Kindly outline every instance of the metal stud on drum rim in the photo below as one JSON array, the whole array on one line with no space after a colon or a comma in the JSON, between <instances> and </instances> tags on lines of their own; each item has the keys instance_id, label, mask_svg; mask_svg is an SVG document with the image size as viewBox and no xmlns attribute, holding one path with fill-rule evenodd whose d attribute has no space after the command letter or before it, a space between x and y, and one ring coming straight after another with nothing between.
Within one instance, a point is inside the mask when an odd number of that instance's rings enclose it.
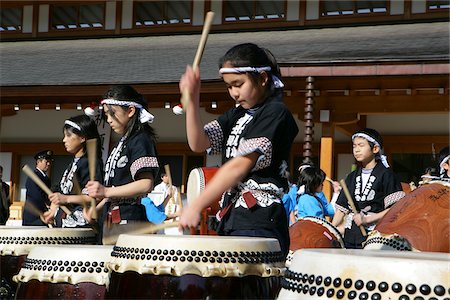
<instances>
[{"instance_id":1,"label":"metal stud on drum rim","mask_svg":"<svg viewBox=\"0 0 450 300\"><path fill-rule=\"evenodd\" d=\"M109 266L112 272L110 286L106 297L114 299L123 298L161 298L188 299L209 298L275 298L279 290L281 277L284 271L284 257L281 252L277 239L268 238L217 236L195 236L121 235L114 248Z\"/></svg>"}]
</instances>

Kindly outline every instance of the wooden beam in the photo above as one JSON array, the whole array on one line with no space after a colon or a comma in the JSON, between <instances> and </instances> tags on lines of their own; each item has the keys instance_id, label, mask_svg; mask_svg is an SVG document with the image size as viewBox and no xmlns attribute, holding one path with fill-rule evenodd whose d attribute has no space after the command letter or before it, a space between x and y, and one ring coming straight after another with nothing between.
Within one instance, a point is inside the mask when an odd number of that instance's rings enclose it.
<instances>
[{"instance_id":1,"label":"wooden beam","mask_svg":"<svg viewBox=\"0 0 450 300\"><path fill-rule=\"evenodd\" d=\"M337 130L350 137L352 136L352 134L358 130L362 129L366 127L367 117L368 116L362 115L361 114L358 121L353 123L349 123L345 124L343 123L339 125L336 125L336 130Z\"/></svg>"}]
</instances>

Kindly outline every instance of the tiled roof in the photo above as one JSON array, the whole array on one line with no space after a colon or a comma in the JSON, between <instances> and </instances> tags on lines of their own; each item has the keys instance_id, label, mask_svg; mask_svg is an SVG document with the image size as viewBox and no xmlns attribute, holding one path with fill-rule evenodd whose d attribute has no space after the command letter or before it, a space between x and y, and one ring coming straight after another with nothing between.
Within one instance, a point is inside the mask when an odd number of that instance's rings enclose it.
<instances>
[{"instance_id":1,"label":"tiled roof","mask_svg":"<svg viewBox=\"0 0 450 300\"><path fill-rule=\"evenodd\" d=\"M92 84L177 82L186 65L192 63L199 41L200 35L174 35L166 36L64 40L5 42L0 43L1 86L31 85L79 85ZM271 50L281 65L306 65L368 62L449 61L449 23L445 22L347 27L297 30L210 34L206 46L201 64L203 80L218 78L218 60L231 46L245 42L252 42Z\"/></svg>"}]
</instances>

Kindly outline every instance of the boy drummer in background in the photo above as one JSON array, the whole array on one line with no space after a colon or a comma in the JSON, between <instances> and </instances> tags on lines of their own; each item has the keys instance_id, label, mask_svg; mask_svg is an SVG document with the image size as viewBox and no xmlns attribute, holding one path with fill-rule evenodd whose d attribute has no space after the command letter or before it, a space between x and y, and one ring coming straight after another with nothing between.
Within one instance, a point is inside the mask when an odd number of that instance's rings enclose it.
<instances>
[{"instance_id":1,"label":"boy drummer in background","mask_svg":"<svg viewBox=\"0 0 450 300\"><path fill-rule=\"evenodd\" d=\"M362 248L362 244L366 239L362 234L359 226L362 225L369 231L373 230L378 221L386 214L391 206L398 200L394 195L402 191L401 184L397 177L391 170L383 153L383 143L381 135L375 130L370 128L365 128L354 133L352 137L353 147L353 155L358 164L358 168L347 176L345 180L358 212L352 212L348 202L344 193L341 192L336 203L336 211L332 222L334 226L340 228L345 227L344 237L345 247L358 249Z\"/></svg>"}]
</instances>

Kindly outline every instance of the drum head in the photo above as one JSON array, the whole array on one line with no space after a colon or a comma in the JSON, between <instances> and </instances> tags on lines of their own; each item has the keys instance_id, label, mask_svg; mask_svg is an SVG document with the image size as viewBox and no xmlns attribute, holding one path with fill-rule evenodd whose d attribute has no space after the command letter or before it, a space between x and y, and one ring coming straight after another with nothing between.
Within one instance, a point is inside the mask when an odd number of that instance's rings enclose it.
<instances>
[{"instance_id":1,"label":"drum head","mask_svg":"<svg viewBox=\"0 0 450 300\"><path fill-rule=\"evenodd\" d=\"M388 251L368 251L344 249L302 249L295 252L291 266L286 272L282 282L282 288L277 299L428 299L443 299L444 295L448 296L448 289L450 285L450 254Z\"/></svg>"},{"instance_id":2,"label":"drum head","mask_svg":"<svg viewBox=\"0 0 450 300\"><path fill-rule=\"evenodd\" d=\"M271 238L216 236L171 236L149 235L135 235L121 234L111 255L112 257L109 267L114 272L121 273L132 271L141 274L181 276L191 274L203 277L241 277L249 275L255 275L263 277L281 276L284 266L284 257L281 252L278 240Z\"/></svg>"},{"instance_id":3,"label":"drum head","mask_svg":"<svg viewBox=\"0 0 450 300\"><path fill-rule=\"evenodd\" d=\"M33 247L38 246L47 245L72 244L96 244L96 237L94 231L89 228L52 228L32 226L22 226L14 227L4 226L0 228L0 251L1 255L11 255L15 256L28 254Z\"/></svg>"},{"instance_id":4,"label":"drum head","mask_svg":"<svg viewBox=\"0 0 450 300\"><path fill-rule=\"evenodd\" d=\"M203 167L199 168L196 168L191 171L188 177L187 186L187 201L189 202L195 199L205 188L207 184L219 169L218 167Z\"/></svg>"},{"instance_id":5,"label":"drum head","mask_svg":"<svg viewBox=\"0 0 450 300\"><path fill-rule=\"evenodd\" d=\"M197 198L204 190L208 183L220 168L216 167L203 167L201 168L196 168L191 171L188 178L187 187L187 202L189 203ZM216 214L220 209L220 196L208 207L202 210L202 216L200 224L198 233L201 235L217 235L215 228L210 228L209 223L209 219L214 218ZM196 234L197 232L191 230L192 234Z\"/></svg>"},{"instance_id":6,"label":"drum head","mask_svg":"<svg viewBox=\"0 0 450 300\"><path fill-rule=\"evenodd\" d=\"M77 245L76 247L65 245L67 246L38 246L32 249L28 255L23 266L18 275L14 276L15 282L27 282L33 279L43 282L76 284L82 282L90 282L99 285L108 285L109 281L109 271L106 266L110 259L113 246Z\"/></svg>"},{"instance_id":7,"label":"drum head","mask_svg":"<svg viewBox=\"0 0 450 300\"><path fill-rule=\"evenodd\" d=\"M192 170L191 171L188 177L186 194L188 203L192 201L204 190L205 184L203 173L200 168L196 168Z\"/></svg>"},{"instance_id":8,"label":"drum head","mask_svg":"<svg viewBox=\"0 0 450 300\"><path fill-rule=\"evenodd\" d=\"M402 251L415 251L408 241L404 238L397 234L382 234L376 230L372 230L369 234L365 242L363 242L363 250L381 250Z\"/></svg>"}]
</instances>

